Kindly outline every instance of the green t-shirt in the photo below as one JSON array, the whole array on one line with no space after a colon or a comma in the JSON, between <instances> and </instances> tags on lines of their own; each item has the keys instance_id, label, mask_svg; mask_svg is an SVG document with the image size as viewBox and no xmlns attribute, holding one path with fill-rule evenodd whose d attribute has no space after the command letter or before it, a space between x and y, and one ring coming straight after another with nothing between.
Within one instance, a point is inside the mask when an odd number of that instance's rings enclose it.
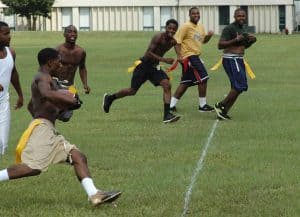
<instances>
[{"instance_id":1,"label":"green t-shirt","mask_svg":"<svg viewBox=\"0 0 300 217\"><path fill-rule=\"evenodd\" d=\"M244 46L248 47L249 45L248 33L247 32L243 25L242 26L234 22L225 27L222 32L221 36L221 40L223 40L228 41L233 39L237 37L237 34L243 34L244 38L244 40L237 42L236 41L236 46L244 45Z\"/></svg>"}]
</instances>

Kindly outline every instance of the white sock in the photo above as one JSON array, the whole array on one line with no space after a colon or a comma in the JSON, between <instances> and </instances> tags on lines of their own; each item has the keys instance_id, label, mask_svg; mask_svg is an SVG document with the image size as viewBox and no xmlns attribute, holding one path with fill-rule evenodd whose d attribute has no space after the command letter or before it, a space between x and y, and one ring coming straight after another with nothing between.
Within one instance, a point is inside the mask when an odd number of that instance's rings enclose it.
<instances>
[{"instance_id":1,"label":"white sock","mask_svg":"<svg viewBox=\"0 0 300 217\"><path fill-rule=\"evenodd\" d=\"M206 101L206 97L199 97L199 103L200 107L202 107L207 104Z\"/></svg>"},{"instance_id":2,"label":"white sock","mask_svg":"<svg viewBox=\"0 0 300 217\"><path fill-rule=\"evenodd\" d=\"M171 100L170 104L170 108L175 107L179 99L178 99L174 97L172 97Z\"/></svg>"},{"instance_id":3,"label":"white sock","mask_svg":"<svg viewBox=\"0 0 300 217\"><path fill-rule=\"evenodd\" d=\"M8 174L7 169L4 169L0 171L0 181L5 181L9 180L9 178Z\"/></svg>"},{"instance_id":4,"label":"white sock","mask_svg":"<svg viewBox=\"0 0 300 217\"><path fill-rule=\"evenodd\" d=\"M88 177L87 177L83 179L82 178L81 183L88 196L91 196L96 194L98 190L95 186L92 179Z\"/></svg>"}]
</instances>

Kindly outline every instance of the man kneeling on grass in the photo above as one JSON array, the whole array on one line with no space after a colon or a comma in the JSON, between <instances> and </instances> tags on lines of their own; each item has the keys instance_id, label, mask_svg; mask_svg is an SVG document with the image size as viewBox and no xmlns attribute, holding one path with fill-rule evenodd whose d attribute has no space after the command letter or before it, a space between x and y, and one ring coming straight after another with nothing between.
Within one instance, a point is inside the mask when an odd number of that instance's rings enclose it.
<instances>
[{"instance_id":1,"label":"man kneeling on grass","mask_svg":"<svg viewBox=\"0 0 300 217\"><path fill-rule=\"evenodd\" d=\"M62 135L58 133L54 126L55 122L61 111L67 108L72 110L80 107L80 101L75 95L66 90L58 90L53 83L52 77L57 70L61 65L59 53L55 49L49 48L44 48L38 54L38 60L40 67L37 74L34 78L31 87L32 96L28 108L34 119L22 136L16 150L16 164L6 169L0 171L0 181L3 181L38 175L42 172L47 170L51 164L66 162L74 166L76 176L81 183L88 196L89 200L94 207L106 202L112 202L120 196L120 191L107 192L101 191L95 187L88 168L86 156L77 149L75 145L70 144Z\"/></svg>"}]
</instances>

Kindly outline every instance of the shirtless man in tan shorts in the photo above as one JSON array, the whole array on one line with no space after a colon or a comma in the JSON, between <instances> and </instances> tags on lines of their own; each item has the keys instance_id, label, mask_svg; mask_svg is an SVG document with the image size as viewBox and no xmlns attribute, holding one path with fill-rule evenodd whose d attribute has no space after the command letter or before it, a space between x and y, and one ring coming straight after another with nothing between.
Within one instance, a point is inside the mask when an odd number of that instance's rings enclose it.
<instances>
[{"instance_id":1,"label":"shirtless man in tan shorts","mask_svg":"<svg viewBox=\"0 0 300 217\"><path fill-rule=\"evenodd\" d=\"M34 78L31 87L32 96L28 108L34 119L22 136L16 150L16 164L6 169L0 170L0 181L3 181L38 175L47 170L50 165L60 163L66 162L73 165L77 177L88 196L90 202L94 206L113 201L119 197L121 193L120 191L114 191L110 192L102 191L96 188L91 177L87 164L87 157L77 149L75 145L69 143L55 128L55 122L61 110L67 108L71 110L79 107L80 105L78 98L67 90L57 90L53 84L52 77L61 65L59 52L51 48L45 48L40 51L38 55L38 60L40 67L37 74Z\"/></svg>"}]
</instances>

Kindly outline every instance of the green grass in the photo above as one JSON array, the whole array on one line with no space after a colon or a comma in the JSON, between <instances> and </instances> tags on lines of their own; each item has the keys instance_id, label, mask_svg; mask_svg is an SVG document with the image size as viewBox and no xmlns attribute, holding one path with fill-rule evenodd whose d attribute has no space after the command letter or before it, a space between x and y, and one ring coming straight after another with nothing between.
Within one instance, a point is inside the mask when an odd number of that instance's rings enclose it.
<instances>
[{"instance_id":1,"label":"green grass","mask_svg":"<svg viewBox=\"0 0 300 217\"><path fill-rule=\"evenodd\" d=\"M198 99L196 87L190 88L177 106L183 118L177 123L166 125L162 123L162 90L147 83L142 87L136 96L122 99L113 103L109 115L101 111L102 96L106 92L112 93L129 86L131 77L126 71L133 61L143 54L153 33L93 32L79 32L78 43L87 50L88 81L92 90L90 95L85 95L78 74L75 80L84 104L81 110L77 110L69 123L57 122L57 128L70 142L75 144L88 156L90 168L97 186L102 189L121 189L123 193L116 208L106 205L93 210L87 201L87 197L74 175L72 167L60 165L50 167L49 171L39 176L0 183L0 217L58 216L86 217L90 216L155 217L169 217L182 216L185 195L192 175L216 118L215 113L205 114L197 112ZM299 95L299 35L258 35L258 42L247 51L246 57L258 78L249 81L249 91L241 95L231 111L232 121L218 122L216 130L210 144L203 166L195 183L189 203L189 217L251 217L255 216L270 217L300 217L299 153L300 106ZM54 47L63 41L62 32L14 32L12 42L17 54L17 67L20 75L26 103L30 96L30 83L37 69L36 53L43 47ZM19 137L30 122L30 117L25 107L20 111L12 111L11 133L8 153L0 160L1 168L7 167L14 162L14 149ZM222 68L215 72L211 72L208 87L208 102L212 104L221 99L229 91L229 82ZM203 58L208 69L220 58L221 52L216 49L217 35L204 48ZM180 73L179 69L173 73L173 91L178 84ZM11 105L15 103L16 95L11 86ZM172 51L167 55L174 56Z\"/></svg>"}]
</instances>

